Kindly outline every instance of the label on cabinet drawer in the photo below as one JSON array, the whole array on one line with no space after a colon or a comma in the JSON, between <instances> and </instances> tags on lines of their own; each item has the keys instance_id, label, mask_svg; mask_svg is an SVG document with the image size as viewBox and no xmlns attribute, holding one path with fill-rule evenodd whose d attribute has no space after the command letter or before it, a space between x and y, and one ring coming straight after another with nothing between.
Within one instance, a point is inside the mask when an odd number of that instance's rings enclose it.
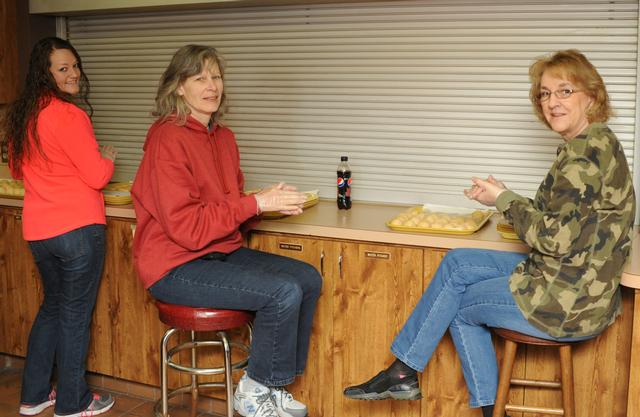
<instances>
[{"instance_id":1,"label":"label on cabinet drawer","mask_svg":"<svg viewBox=\"0 0 640 417\"><path fill-rule=\"evenodd\" d=\"M299 244L289 243L279 243L279 248L285 250L290 250L302 252L303 250L303 245Z\"/></svg>"},{"instance_id":2,"label":"label on cabinet drawer","mask_svg":"<svg viewBox=\"0 0 640 417\"><path fill-rule=\"evenodd\" d=\"M391 255L390 253L386 252L365 251L365 257L369 258L384 259L390 259Z\"/></svg>"}]
</instances>

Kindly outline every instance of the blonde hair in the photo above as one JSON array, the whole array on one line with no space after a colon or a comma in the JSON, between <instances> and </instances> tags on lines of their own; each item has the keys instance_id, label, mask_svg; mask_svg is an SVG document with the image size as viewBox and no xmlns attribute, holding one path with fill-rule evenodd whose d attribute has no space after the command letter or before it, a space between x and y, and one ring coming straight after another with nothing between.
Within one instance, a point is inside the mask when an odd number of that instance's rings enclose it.
<instances>
[{"instance_id":1,"label":"blonde hair","mask_svg":"<svg viewBox=\"0 0 640 417\"><path fill-rule=\"evenodd\" d=\"M204 68L211 67L217 64L224 81L224 61L215 48L207 46L191 44L184 46L177 50L168 66L161 77L155 100L155 106L152 115L162 119L175 115L177 124L183 125L191 111L184 99L176 91L187 78L201 73ZM223 90L219 108L212 116L212 122L218 122L224 113L226 102L226 96Z\"/></svg>"},{"instance_id":2,"label":"blonde hair","mask_svg":"<svg viewBox=\"0 0 640 417\"><path fill-rule=\"evenodd\" d=\"M546 125L551 128L542 111L542 105L537 98L541 88L541 78L546 71L555 77L568 80L583 92L592 98L593 102L586 112L586 116L589 123L598 122L606 123L613 114L604 82L596 69L582 53L574 49L555 52L554 54L539 58L529 67L529 76L531 83L529 95L536 116Z\"/></svg>"}]
</instances>

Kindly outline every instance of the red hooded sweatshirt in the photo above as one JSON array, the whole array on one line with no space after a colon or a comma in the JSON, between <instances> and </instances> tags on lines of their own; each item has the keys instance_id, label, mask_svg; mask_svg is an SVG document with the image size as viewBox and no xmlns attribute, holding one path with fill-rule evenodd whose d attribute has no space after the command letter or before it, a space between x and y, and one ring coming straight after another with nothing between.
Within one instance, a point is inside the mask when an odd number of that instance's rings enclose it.
<instances>
[{"instance_id":1,"label":"red hooded sweatshirt","mask_svg":"<svg viewBox=\"0 0 640 417\"><path fill-rule=\"evenodd\" d=\"M211 131L189 115L185 125L179 127L173 119L155 121L148 132L144 147L144 155L132 187L132 194L137 221L134 243L134 260L138 275L147 289L173 268L211 252L229 253L241 247L243 242L242 234L258 223L256 198L243 193L244 180L240 165L238 148L233 133L227 128L217 125Z\"/></svg>"}]
</instances>

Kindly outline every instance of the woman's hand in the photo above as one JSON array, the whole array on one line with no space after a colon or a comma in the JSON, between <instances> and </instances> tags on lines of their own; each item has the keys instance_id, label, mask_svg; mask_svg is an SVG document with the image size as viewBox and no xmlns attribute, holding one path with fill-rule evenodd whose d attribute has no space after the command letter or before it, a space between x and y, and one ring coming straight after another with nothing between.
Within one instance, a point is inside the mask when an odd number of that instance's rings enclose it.
<instances>
[{"instance_id":1,"label":"woman's hand","mask_svg":"<svg viewBox=\"0 0 640 417\"><path fill-rule=\"evenodd\" d=\"M295 187L284 183L280 183L271 187L258 192L255 196L260 212L268 212L277 211L289 215L294 215L302 213L302 208L306 198L305 194L297 191Z\"/></svg>"},{"instance_id":2,"label":"woman's hand","mask_svg":"<svg viewBox=\"0 0 640 417\"><path fill-rule=\"evenodd\" d=\"M114 146L110 145L105 145L100 148L100 152L102 157L110 160L115 162L117 154L117 151Z\"/></svg>"},{"instance_id":3,"label":"woman's hand","mask_svg":"<svg viewBox=\"0 0 640 417\"><path fill-rule=\"evenodd\" d=\"M464 194L470 199L477 201L482 204L488 206L494 206L499 195L507 189L503 183L497 180L491 175L485 180L476 177L472 177L473 184L471 188L464 190Z\"/></svg>"}]
</instances>

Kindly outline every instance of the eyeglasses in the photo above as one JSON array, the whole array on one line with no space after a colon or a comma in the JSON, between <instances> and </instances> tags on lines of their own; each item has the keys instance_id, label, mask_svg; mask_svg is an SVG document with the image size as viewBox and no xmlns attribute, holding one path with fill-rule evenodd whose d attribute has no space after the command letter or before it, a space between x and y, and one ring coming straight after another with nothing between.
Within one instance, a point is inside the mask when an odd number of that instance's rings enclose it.
<instances>
[{"instance_id":1,"label":"eyeglasses","mask_svg":"<svg viewBox=\"0 0 640 417\"><path fill-rule=\"evenodd\" d=\"M536 95L536 100L539 102L547 102L550 98L552 93L560 100L568 99L572 94L583 91L581 90L575 90L571 88L562 88L552 92L547 90L541 91Z\"/></svg>"}]
</instances>

